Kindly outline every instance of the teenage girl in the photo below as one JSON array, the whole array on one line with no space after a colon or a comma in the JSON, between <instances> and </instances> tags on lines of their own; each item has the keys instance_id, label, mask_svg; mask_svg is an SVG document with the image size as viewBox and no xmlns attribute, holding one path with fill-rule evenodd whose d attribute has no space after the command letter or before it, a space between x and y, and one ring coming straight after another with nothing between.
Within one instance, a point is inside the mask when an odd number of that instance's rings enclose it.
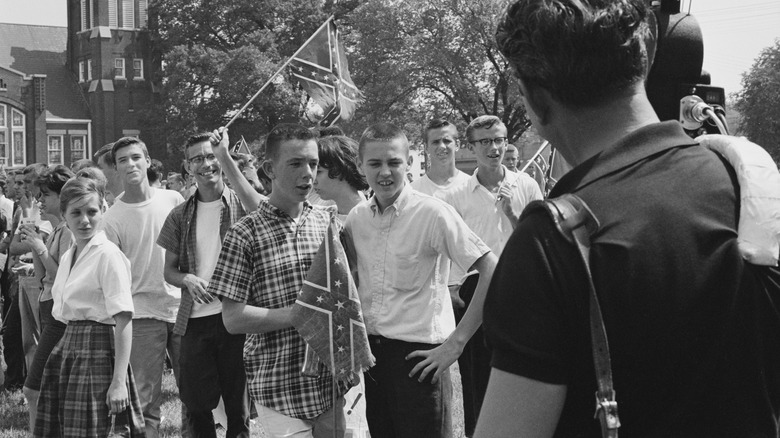
<instances>
[{"instance_id":1,"label":"teenage girl","mask_svg":"<svg viewBox=\"0 0 780 438\"><path fill-rule=\"evenodd\" d=\"M144 436L144 422L129 363L132 335L133 306L130 288L131 282L130 263L121 251L98 228L103 215L104 189L92 179L76 178L67 182L60 193L60 210L74 238L72 247L62 255L52 291L54 302L52 314L58 320L67 324L64 335L52 352L45 366L34 433L34 437L106 437L113 426L112 416L127 412L131 436Z\"/></svg>"}]
</instances>

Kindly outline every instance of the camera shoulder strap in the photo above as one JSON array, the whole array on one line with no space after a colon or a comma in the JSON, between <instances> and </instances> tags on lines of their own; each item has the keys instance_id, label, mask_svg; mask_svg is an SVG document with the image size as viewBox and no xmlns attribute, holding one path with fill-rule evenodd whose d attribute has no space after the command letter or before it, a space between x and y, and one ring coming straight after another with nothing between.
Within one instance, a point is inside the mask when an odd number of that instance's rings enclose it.
<instances>
[{"instance_id":1,"label":"camera shoulder strap","mask_svg":"<svg viewBox=\"0 0 780 438\"><path fill-rule=\"evenodd\" d=\"M599 417L603 438L617 438L620 424L612 377L611 362L606 331L590 268L590 256L591 236L599 229L599 222L585 202L577 196L572 194L567 194L538 203L543 205L561 234L571 243L575 245L584 264L588 282L589 294L589 306L592 353L597 380L598 389L596 393L596 411L594 417Z\"/></svg>"}]
</instances>

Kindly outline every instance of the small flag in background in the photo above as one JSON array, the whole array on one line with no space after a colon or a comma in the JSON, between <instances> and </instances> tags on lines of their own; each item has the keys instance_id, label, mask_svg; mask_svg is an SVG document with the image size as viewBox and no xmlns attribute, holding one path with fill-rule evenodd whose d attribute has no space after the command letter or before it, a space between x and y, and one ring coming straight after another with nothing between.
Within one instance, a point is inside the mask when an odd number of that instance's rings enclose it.
<instances>
[{"instance_id":1,"label":"small flag in background","mask_svg":"<svg viewBox=\"0 0 780 438\"><path fill-rule=\"evenodd\" d=\"M325 111L325 117L320 121L320 125L329 126L340 119L349 120L353 115L357 107L363 100L363 95L355 86L350 76L346 55L338 39L338 32L334 23L330 20L293 59L291 63L292 75L301 85L312 99Z\"/></svg>"},{"instance_id":2,"label":"small flag in background","mask_svg":"<svg viewBox=\"0 0 780 438\"><path fill-rule=\"evenodd\" d=\"M302 289L292 311L294 327L331 371L336 381L351 386L357 382L361 373L374 365L375 360L370 350L365 326L362 319L361 308L356 287L350 274L348 262L333 218L324 240L315 256Z\"/></svg>"},{"instance_id":3,"label":"small flag in background","mask_svg":"<svg viewBox=\"0 0 780 438\"><path fill-rule=\"evenodd\" d=\"M236 142L232 149L231 153L241 153L243 154L252 155L251 151L243 136L244 135L242 135L239 141Z\"/></svg>"}]
</instances>

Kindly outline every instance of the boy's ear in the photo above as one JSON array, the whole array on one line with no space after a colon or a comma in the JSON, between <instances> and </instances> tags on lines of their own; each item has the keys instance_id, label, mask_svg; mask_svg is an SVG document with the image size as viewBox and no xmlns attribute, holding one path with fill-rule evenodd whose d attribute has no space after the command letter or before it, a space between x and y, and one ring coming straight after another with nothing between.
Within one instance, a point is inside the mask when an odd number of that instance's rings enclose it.
<instances>
[{"instance_id":1,"label":"boy's ear","mask_svg":"<svg viewBox=\"0 0 780 438\"><path fill-rule=\"evenodd\" d=\"M270 160L265 160L261 165L266 174L270 180L271 180L275 179L275 175L273 169L273 162Z\"/></svg>"}]
</instances>

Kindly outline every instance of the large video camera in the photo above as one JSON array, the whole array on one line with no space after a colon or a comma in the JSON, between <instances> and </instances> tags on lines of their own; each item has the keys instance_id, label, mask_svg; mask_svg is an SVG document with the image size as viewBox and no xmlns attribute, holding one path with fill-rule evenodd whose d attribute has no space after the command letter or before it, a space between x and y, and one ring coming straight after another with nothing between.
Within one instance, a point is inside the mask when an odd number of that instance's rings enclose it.
<instances>
[{"instance_id":1,"label":"large video camera","mask_svg":"<svg viewBox=\"0 0 780 438\"><path fill-rule=\"evenodd\" d=\"M689 135L693 137L709 133L727 133L725 91L722 87L712 86L710 75L702 70L703 60L703 40L700 27L694 17L680 11L680 0L652 0L651 4L654 14L651 27L654 32L655 45L649 44L648 49L652 65L646 84L646 88L650 102L661 120L678 120Z\"/></svg>"}]
</instances>

